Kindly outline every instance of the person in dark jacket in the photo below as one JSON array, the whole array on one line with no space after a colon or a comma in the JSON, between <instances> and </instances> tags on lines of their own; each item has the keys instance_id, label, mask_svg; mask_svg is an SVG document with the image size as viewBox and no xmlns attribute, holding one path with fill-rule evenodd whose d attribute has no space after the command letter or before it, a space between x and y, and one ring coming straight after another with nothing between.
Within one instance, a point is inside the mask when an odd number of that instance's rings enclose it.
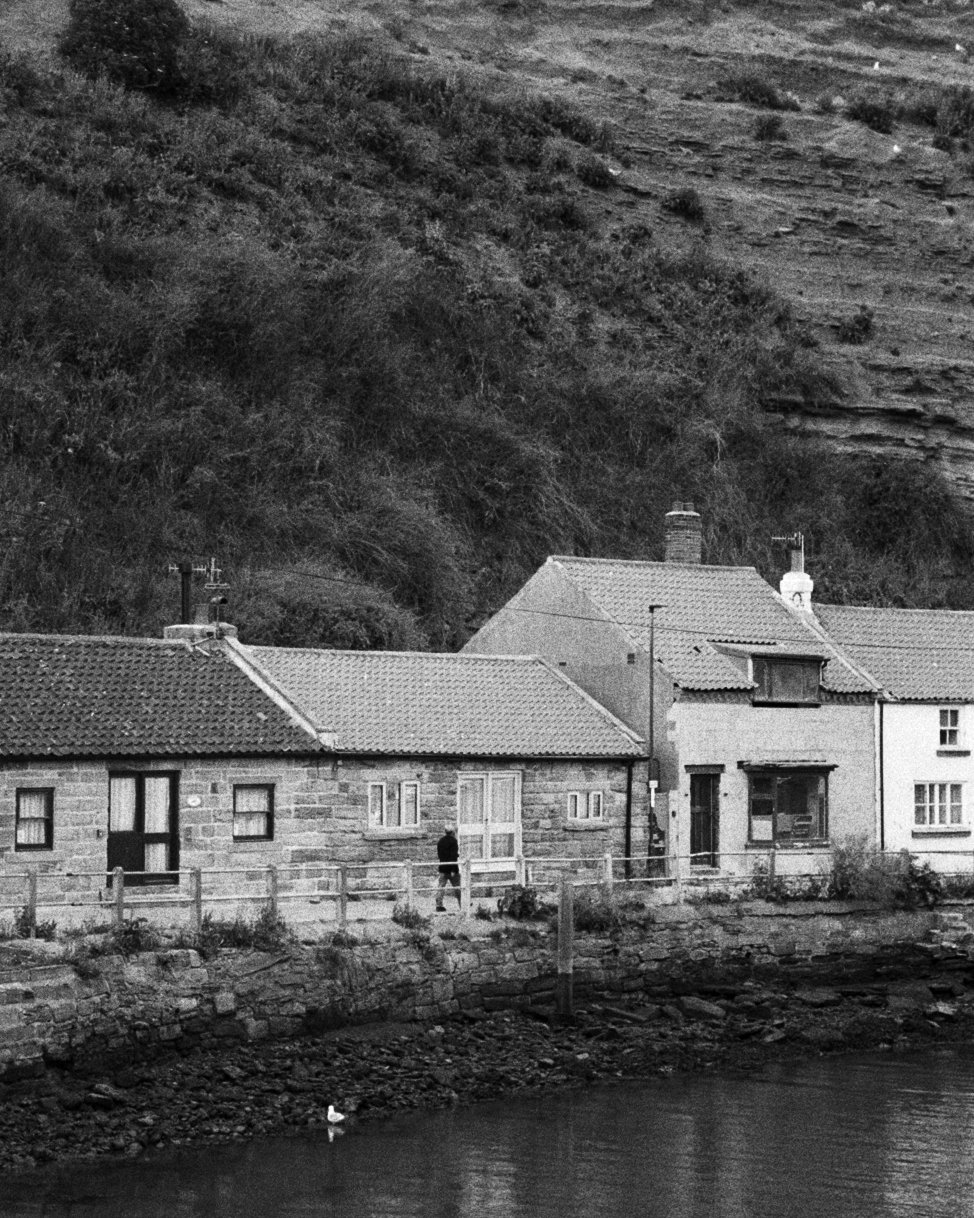
<instances>
[{"instance_id":1,"label":"person in dark jacket","mask_svg":"<svg viewBox=\"0 0 974 1218\"><path fill-rule=\"evenodd\" d=\"M439 871L436 895L436 912L445 912L443 901L445 888L449 884L453 886L459 907L461 904L460 871L458 866L459 850L458 842L453 827L446 826L444 833L437 842L437 854L439 862Z\"/></svg>"}]
</instances>

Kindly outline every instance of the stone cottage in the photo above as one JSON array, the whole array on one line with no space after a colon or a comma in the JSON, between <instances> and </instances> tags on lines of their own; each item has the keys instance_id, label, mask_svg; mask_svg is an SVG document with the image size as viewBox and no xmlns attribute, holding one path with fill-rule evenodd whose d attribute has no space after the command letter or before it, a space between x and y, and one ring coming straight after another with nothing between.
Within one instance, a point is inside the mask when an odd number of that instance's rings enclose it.
<instances>
[{"instance_id":1,"label":"stone cottage","mask_svg":"<svg viewBox=\"0 0 974 1218\"><path fill-rule=\"evenodd\" d=\"M37 872L41 903L55 895L62 901L89 902L110 887L112 869L122 867L127 887L176 887L189 868L233 867L255 850L265 862L278 861L282 851L273 843L288 839L316 801L322 770L330 773L330 758L310 725L248 677L217 642L0 634L0 894L4 873Z\"/></svg>"},{"instance_id":2,"label":"stone cottage","mask_svg":"<svg viewBox=\"0 0 974 1218\"><path fill-rule=\"evenodd\" d=\"M331 777L321 790L313 837L291 846L290 859L310 862L324 856L347 862L387 862L406 858L435 859L434 843L446 824L456 825L461 854L480 874L510 874L520 858L600 859L609 851L618 857L644 849L644 748L639 735L598 704L555 666L538 657L314 650L245 646L229 643L241 666L270 684L331 740Z\"/></svg>"},{"instance_id":3,"label":"stone cottage","mask_svg":"<svg viewBox=\"0 0 974 1218\"><path fill-rule=\"evenodd\" d=\"M175 627L165 640L0 634L0 918L24 904L25 878L36 885L39 909L59 908L59 920L84 920L113 899L113 869L122 868L125 889L136 904L187 903L197 869L219 916L248 911L268 894L269 867L279 868L282 897L314 901L333 888L338 864L362 880L373 864L435 859L435 842L446 822L457 825L462 852L479 872L499 874L521 866L521 856L597 860L638 846L644 749L636 735L547 662L535 658L344 652L242 647L230 628Z\"/></svg>"}]
</instances>

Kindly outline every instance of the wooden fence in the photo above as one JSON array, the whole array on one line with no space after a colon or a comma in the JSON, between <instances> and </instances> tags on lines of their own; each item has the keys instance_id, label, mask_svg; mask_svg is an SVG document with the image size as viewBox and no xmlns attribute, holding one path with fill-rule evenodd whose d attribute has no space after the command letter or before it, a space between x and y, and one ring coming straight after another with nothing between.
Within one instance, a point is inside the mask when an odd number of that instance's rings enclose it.
<instances>
[{"instance_id":1,"label":"wooden fence","mask_svg":"<svg viewBox=\"0 0 974 1218\"><path fill-rule=\"evenodd\" d=\"M263 909L297 924L315 923L342 930L351 922L388 918L396 905L430 912L439 894L450 905L457 900L455 887L438 888L438 863L407 860L389 863L276 865L218 869L195 868L162 876L129 872L58 872L37 867L18 871L0 869L0 933L12 927L33 937L39 925L49 920L60 926L92 924L120 926L127 918L142 918L161 924L184 924L198 932L206 915L215 918L252 917ZM772 893L776 884L820 886L824 896L832 861L828 850L807 853L751 850L737 855L721 854L717 867L708 856L672 856L656 859L619 857L609 853L593 858L515 858L504 871L482 869L483 865L466 858L460 862L459 912L469 917L485 899L493 912L498 897L516 885L531 887L543 895L556 894L563 874L570 875L575 886L621 887L634 896L641 894L666 903L723 899L749 891L756 896ZM928 851L913 856L925 861L937 854L940 874L974 882L974 854L970 851Z\"/></svg>"}]
</instances>

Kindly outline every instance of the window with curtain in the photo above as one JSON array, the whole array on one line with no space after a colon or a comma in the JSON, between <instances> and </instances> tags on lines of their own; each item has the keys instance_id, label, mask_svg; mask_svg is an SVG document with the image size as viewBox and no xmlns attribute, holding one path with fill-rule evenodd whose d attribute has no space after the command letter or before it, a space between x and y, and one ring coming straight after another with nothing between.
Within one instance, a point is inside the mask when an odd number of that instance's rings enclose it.
<instances>
[{"instance_id":1,"label":"window with curtain","mask_svg":"<svg viewBox=\"0 0 974 1218\"><path fill-rule=\"evenodd\" d=\"M274 786L269 784L235 785L233 789L233 840L270 840L273 836L273 802Z\"/></svg>"},{"instance_id":2,"label":"window with curtain","mask_svg":"<svg viewBox=\"0 0 974 1218\"><path fill-rule=\"evenodd\" d=\"M34 850L51 849L53 845L53 789L17 789L16 797L15 850Z\"/></svg>"}]
</instances>

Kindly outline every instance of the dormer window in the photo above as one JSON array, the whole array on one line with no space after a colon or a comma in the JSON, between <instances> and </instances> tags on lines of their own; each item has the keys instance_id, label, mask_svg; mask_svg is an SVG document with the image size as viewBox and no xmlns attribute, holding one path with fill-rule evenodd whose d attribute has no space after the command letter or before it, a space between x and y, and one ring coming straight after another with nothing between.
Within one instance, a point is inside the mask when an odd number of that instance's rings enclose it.
<instances>
[{"instance_id":1,"label":"dormer window","mask_svg":"<svg viewBox=\"0 0 974 1218\"><path fill-rule=\"evenodd\" d=\"M754 691L754 703L817 705L820 701L821 661L817 659L785 658L755 656L752 660L752 675L757 687Z\"/></svg>"}]
</instances>

